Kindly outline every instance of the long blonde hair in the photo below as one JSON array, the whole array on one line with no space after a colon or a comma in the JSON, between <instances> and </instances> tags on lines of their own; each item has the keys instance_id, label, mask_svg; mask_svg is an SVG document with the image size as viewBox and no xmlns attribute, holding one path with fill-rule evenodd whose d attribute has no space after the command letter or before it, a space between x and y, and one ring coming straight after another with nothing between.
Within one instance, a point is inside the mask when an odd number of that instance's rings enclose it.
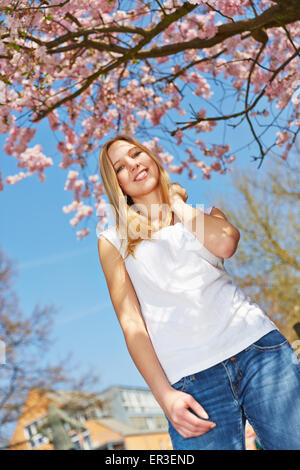
<instances>
[{"instance_id":1,"label":"long blonde hair","mask_svg":"<svg viewBox=\"0 0 300 470\"><path fill-rule=\"evenodd\" d=\"M148 149L133 137L122 134L111 139L102 146L99 157L99 166L101 177L110 205L114 208L116 228L121 236L122 241L127 241L125 259L130 255L134 255L136 246L146 238L151 240L153 229L146 218L131 207L134 203L131 197L125 194L120 186L114 169L108 154L108 150L113 143L119 140L123 140L135 145L147 154L157 165L159 173L159 185L163 202L170 207L169 188L172 183L168 174L157 157ZM164 224L160 223L160 229L171 224L173 214L171 208L167 213ZM136 237L137 230L143 237ZM136 227L134 233L132 227ZM146 232L148 236L145 236Z\"/></svg>"}]
</instances>

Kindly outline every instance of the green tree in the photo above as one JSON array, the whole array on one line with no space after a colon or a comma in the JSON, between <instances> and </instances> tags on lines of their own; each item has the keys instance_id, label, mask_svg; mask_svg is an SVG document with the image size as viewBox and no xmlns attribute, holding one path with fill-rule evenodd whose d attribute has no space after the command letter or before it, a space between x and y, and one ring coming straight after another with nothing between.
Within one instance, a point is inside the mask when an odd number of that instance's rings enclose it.
<instances>
[{"instance_id":1,"label":"green tree","mask_svg":"<svg viewBox=\"0 0 300 470\"><path fill-rule=\"evenodd\" d=\"M291 342L297 338L293 327L300 319L300 218L300 165L297 159L299 155L295 153L295 159L291 153L288 160L284 160L273 154L268 159L264 168L264 172L247 168L247 171L235 169L230 178L226 198L222 196L213 204L222 210L233 224L239 228L241 236L238 248L234 256L226 261L226 268L233 277L236 283L247 293L254 302L258 303ZM231 200L235 203L227 205L225 201ZM227 196L232 191L232 198Z\"/></svg>"}]
</instances>

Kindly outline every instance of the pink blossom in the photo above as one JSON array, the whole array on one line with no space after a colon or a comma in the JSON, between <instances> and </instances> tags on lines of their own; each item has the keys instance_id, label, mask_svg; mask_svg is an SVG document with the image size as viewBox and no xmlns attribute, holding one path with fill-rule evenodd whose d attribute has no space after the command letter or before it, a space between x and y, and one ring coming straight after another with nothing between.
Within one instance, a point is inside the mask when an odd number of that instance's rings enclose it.
<instances>
[{"instance_id":1,"label":"pink blossom","mask_svg":"<svg viewBox=\"0 0 300 470\"><path fill-rule=\"evenodd\" d=\"M106 203L104 199L100 197L95 204L96 210L96 215L99 217L101 217L107 214L107 207Z\"/></svg>"},{"instance_id":2,"label":"pink blossom","mask_svg":"<svg viewBox=\"0 0 300 470\"><path fill-rule=\"evenodd\" d=\"M29 176L31 176L31 174L30 172L26 173L22 172L18 172L20 173L14 175L8 176L5 179L5 183L9 185L12 185L17 183L23 179Z\"/></svg>"},{"instance_id":3,"label":"pink blossom","mask_svg":"<svg viewBox=\"0 0 300 470\"><path fill-rule=\"evenodd\" d=\"M64 213L75 212L70 224L76 226L95 211L101 222L107 221L107 207L103 197L105 190L95 163L103 142L111 135L121 132L138 137L140 132L149 135L147 145L160 160L168 172L178 174L187 171L188 178L195 179L194 170L208 180L214 173L225 174L236 157L230 154L231 140L223 143L220 131L204 142L203 133L213 132L216 126L231 125L239 120L219 120L222 114L229 116L236 109L243 109L248 78L251 70L248 104L253 103L262 91L264 96L251 110L249 116L253 124L267 127L273 119L272 105L278 109L286 109L287 117L281 114L279 123L274 122L270 130L278 146L283 148L283 160L292 146L292 126L299 127L299 102L297 90L300 82L299 54L280 70L280 66L296 51L283 28L275 26L267 30L269 38L256 65L252 70L260 44L249 34L236 34L206 49L198 47L160 56L160 48L179 44L195 39L205 40L216 36L221 25L231 22L230 17L236 24L242 19L255 17L249 0L188 0L188 4L198 7L171 24L138 52L136 57L109 70L108 74L100 75L72 100L71 95L79 89L93 73L118 61L124 55L116 47L124 47L124 33L113 32L108 35L99 29L111 25L146 28L151 32L164 17L163 9L146 2L136 2L125 9L117 1L75 0L53 8L47 8L47 3L32 2L40 8L21 10L29 6L23 0L12 10L8 0L0 0L0 9L9 8L2 16L0 47L1 78L0 83L0 133L5 135L4 151L15 160L20 172L4 179L9 185L36 174L40 182L45 181L46 169L54 163L47 157L39 143L31 145L41 122L33 120L50 110L43 122L56 140L60 157L57 167L67 171L65 190L70 191L71 202L63 208ZM170 14L185 4L185 0L164 0L161 5ZM296 21L285 26L296 45L300 32L300 24ZM127 46L134 49L144 36L127 32L126 37ZM258 16L276 3L268 0L257 2ZM164 144L167 137L177 146L176 159ZM92 46L92 41L114 46L115 50ZM238 107L221 94L229 89ZM76 231L80 239L88 235L89 229ZM143 54L152 49L154 53L150 60L143 58ZM69 40L64 37L68 31L79 35ZM188 88L193 92L192 100L185 95ZM89 34L81 36L80 31L88 28ZM92 206L83 204L90 197ZM0 191L5 186L0 176ZM32 37L24 38L24 31ZM62 100L63 104L52 109ZM198 160L199 155L207 161Z\"/></svg>"},{"instance_id":4,"label":"pink blossom","mask_svg":"<svg viewBox=\"0 0 300 470\"><path fill-rule=\"evenodd\" d=\"M60 127L60 122L58 114L56 110L53 110L52 112L47 115L48 119L51 129L55 131L56 130Z\"/></svg>"},{"instance_id":5,"label":"pink blossom","mask_svg":"<svg viewBox=\"0 0 300 470\"><path fill-rule=\"evenodd\" d=\"M51 158L47 157L43 154L41 146L38 144L33 147L27 149L17 157L18 161L17 166L21 168L28 168L30 174L33 174L34 172L38 172L40 181L44 181L46 179L41 174L44 170L44 169L53 165L53 161Z\"/></svg>"},{"instance_id":6,"label":"pink blossom","mask_svg":"<svg viewBox=\"0 0 300 470\"><path fill-rule=\"evenodd\" d=\"M86 237L90 232L90 230L88 229L83 229L81 230L76 232L76 234L79 240L80 240Z\"/></svg>"},{"instance_id":7,"label":"pink blossom","mask_svg":"<svg viewBox=\"0 0 300 470\"><path fill-rule=\"evenodd\" d=\"M211 168L216 171L222 170L221 169L221 165L219 161L216 161L211 164Z\"/></svg>"},{"instance_id":8,"label":"pink blossom","mask_svg":"<svg viewBox=\"0 0 300 470\"><path fill-rule=\"evenodd\" d=\"M221 158L223 157L225 153L229 151L229 145L227 144L225 145L218 145L214 146L214 151L216 158Z\"/></svg>"},{"instance_id":9,"label":"pink blossom","mask_svg":"<svg viewBox=\"0 0 300 470\"><path fill-rule=\"evenodd\" d=\"M85 217L92 215L93 211L92 207L87 205L84 205L81 201L78 205L77 210L77 214L70 220L70 224L73 226L77 226L80 221Z\"/></svg>"},{"instance_id":10,"label":"pink blossom","mask_svg":"<svg viewBox=\"0 0 300 470\"><path fill-rule=\"evenodd\" d=\"M99 178L98 174L93 174L95 175L90 175L88 179L93 183L97 183L99 179Z\"/></svg>"},{"instance_id":11,"label":"pink blossom","mask_svg":"<svg viewBox=\"0 0 300 470\"><path fill-rule=\"evenodd\" d=\"M291 138L291 136L289 132L277 132L277 134L276 134L278 138L276 141L276 145L280 147L284 145L283 144Z\"/></svg>"},{"instance_id":12,"label":"pink blossom","mask_svg":"<svg viewBox=\"0 0 300 470\"><path fill-rule=\"evenodd\" d=\"M158 125L160 122L162 117L165 113L166 111L165 107L161 106L160 107L152 108L150 112L149 111L150 117L150 119L153 124L154 125Z\"/></svg>"},{"instance_id":13,"label":"pink blossom","mask_svg":"<svg viewBox=\"0 0 300 470\"><path fill-rule=\"evenodd\" d=\"M202 141L199 139L198 138L195 142L195 144L199 146L200 150L204 151L206 148L206 144Z\"/></svg>"},{"instance_id":14,"label":"pink blossom","mask_svg":"<svg viewBox=\"0 0 300 470\"><path fill-rule=\"evenodd\" d=\"M174 137L178 140L177 141L176 145L178 145L182 144L183 134L184 133L180 130L177 130L175 134L174 133Z\"/></svg>"},{"instance_id":15,"label":"pink blossom","mask_svg":"<svg viewBox=\"0 0 300 470\"><path fill-rule=\"evenodd\" d=\"M226 163L233 163L231 162L235 161L236 157L233 155L229 157L226 161Z\"/></svg>"},{"instance_id":16,"label":"pink blossom","mask_svg":"<svg viewBox=\"0 0 300 470\"><path fill-rule=\"evenodd\" d=\"M168 170L168 172L172 173L176 173L180 174L182 171L182 167L177 165L169 165Z\"/></svg>"}]
</instances>

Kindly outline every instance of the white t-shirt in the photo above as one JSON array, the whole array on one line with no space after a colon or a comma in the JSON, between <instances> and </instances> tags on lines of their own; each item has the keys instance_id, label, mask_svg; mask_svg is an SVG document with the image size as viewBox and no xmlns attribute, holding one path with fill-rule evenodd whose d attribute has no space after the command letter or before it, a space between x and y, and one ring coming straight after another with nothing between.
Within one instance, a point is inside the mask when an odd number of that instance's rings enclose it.
<instances>
[{"instance_id":1,"label":"white t-shirt","mask_svg":"<svg viewBox=\"0 0 300 470\"><path fill-rule=\"evenodd\" d=\"M224 260L210 252L183 223L179 222L174 225L162 228L152 235L156 242L144 240L136 247L135 258L130 255L125 261L125 265L135 290L153 347L170 384L174 384L183 377L208 368L238 353L269 332L277 328L260 307L255 303L236 285L224 267ZM124 259L125 254L115 225L111 225L105 230L97 234L99 238L103 234L120 252ZM210 214L211 206L203 211Z\"/></svg>"}]
</instances>

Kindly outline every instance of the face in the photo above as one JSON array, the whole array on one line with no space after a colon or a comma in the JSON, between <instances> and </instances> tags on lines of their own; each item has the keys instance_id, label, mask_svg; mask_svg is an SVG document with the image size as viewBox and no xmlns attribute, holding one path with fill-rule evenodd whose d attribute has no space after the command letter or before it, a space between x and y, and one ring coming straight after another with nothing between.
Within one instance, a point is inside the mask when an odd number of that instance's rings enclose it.
<instances>
[{"instance_id":1,"label":"face","mask_svg":"<svg viewBox=\"0 0 300 470\"><path fill-rule=\"evenodd\" d=\"M120 186L123 190L124 194L129 196L138 198L147 194L157 187L159 179L159 170L154 160L138 147L127 141L120 140L115 142L109 147L108 155L113 165ZM141 173L142 170L146 170L146 173Z\"/></svg>"}]
</instances>

